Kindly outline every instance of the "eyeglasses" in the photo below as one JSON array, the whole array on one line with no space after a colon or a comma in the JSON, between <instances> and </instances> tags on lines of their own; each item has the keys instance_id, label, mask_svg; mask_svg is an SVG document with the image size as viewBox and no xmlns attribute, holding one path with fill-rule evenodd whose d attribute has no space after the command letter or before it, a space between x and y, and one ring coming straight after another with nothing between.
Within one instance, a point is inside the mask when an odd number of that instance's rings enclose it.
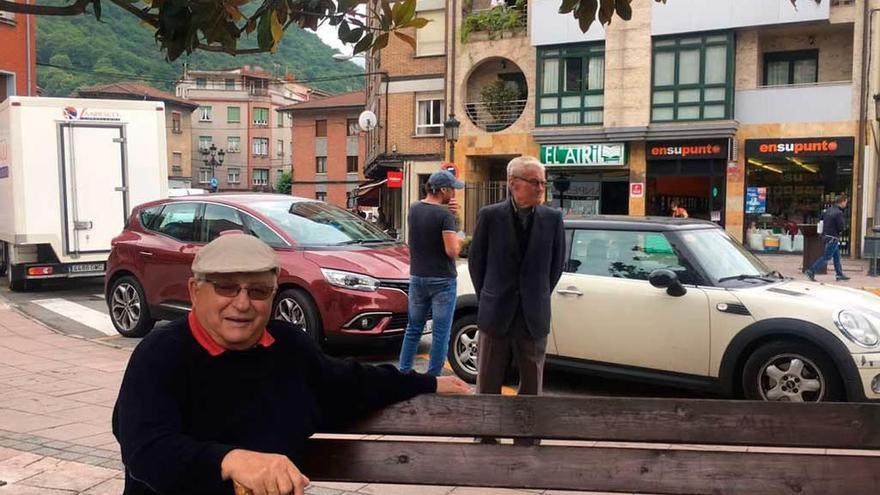
<instances>
[{"instance_id":1,"label":"eyeglasses","mask_svg":"<svg viewBox=\"0 0 880 495\"><path fill-rule=\"evenodd\" d=\"M530 179L519 176L513 176L513 178L518 179L524 181L528 183L533 187L537 188L542 187L546 188L548 182L545 180L534 179Z\"/></svg>"},{"instance_id":2,"label":"eyeglasses","mask_svg":"<svg viewBox=\"0 0 880 495\"><path fill-rule=\"evenodd\" d=\"M244 287L238 284L225 282L220 282L208 279L202 280L209 283L214 287L215 292L222 297L233 298L237 297L242 290L245 290L248 296L252 300L266 300L273 296L276 289L274 286L258 286Z\"/></svg>"}]
</instances>

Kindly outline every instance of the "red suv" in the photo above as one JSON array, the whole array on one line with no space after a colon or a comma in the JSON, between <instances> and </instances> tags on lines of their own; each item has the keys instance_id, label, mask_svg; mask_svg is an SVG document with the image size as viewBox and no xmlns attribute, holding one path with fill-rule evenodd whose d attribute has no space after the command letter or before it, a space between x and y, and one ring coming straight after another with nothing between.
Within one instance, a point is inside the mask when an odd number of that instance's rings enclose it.
<instances>
[{"instance_id":1,"label":"red suv","mask_svg":"<svg viewBox=\"0 0 880 495\"><path fill-rule=\"evenodd\" d=\"M130 337L143 336L152 329L156 320L178 318L190 309L188 286L193 258L199 249L225 231L240 230L260 238L277 251L281 266L278 291L273 306L273 318L298 323L319 343L340 338L366 337L371 339L402 336L407 322L407 294L409 286L409 249L352 213L323 202L284 195L264 194L213 194L172 198L135 207L122 234L113 240L105 279L105 296L113 323L120 334Z\"/></svg>"}]
</instances>

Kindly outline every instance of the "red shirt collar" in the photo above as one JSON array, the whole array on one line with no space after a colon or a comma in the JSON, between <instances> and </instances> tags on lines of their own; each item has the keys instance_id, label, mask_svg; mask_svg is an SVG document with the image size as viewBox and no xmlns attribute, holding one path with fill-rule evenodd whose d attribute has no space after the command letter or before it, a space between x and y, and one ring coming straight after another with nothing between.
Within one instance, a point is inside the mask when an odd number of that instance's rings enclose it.
<instances>
[{"instance_id":1,"label":"red shirt collar","mask_svg":"<svg viewBox=\"0 0 880 495\"><path fill-rule=\"evenodd\" d=\"M188 321L191 332L193 336L202 348L212 357L216 357L224 353L227 350L213 340L199 321L194 312L191 311L188 316ZM275 341L274 337L265 329L256 345L269 348Z\"/></svg>"}]
</instances>

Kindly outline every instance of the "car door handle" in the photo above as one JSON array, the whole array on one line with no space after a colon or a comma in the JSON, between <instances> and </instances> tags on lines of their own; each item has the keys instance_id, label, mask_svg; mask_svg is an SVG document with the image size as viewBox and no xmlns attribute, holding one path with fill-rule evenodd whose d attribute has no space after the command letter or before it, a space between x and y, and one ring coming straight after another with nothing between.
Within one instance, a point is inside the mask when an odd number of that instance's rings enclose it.
<instances>
[{"instance_id":1,"label":"car door handle","mask_svg":"<svg viewBox=\"0 0 880 495\"><path fill-rule=\"evenodd\" d=\"M572 295L579 296L577 297L583 296L584 293L574 288L570 288L566 289L557 289L557 293L564 295Z\"/></svg>"},{"instance_id":2,"label":"car door handle","mask_svg":"<svg viewBox=\"0 0 880 495\"><path fill-rule=\"evenodd\" d=\"M152 257L154 254L151 252L143 251L139 251L138 254L145 257Z\"/></svg>"}]
</instances>

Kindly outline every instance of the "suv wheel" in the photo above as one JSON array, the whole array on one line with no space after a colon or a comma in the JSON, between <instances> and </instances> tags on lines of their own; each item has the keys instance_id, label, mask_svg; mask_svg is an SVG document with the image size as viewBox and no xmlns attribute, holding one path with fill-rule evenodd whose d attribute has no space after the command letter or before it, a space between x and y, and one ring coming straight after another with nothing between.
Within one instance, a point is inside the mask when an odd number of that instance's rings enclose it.
<instances>
[{"instance_id":1,"label":"suv wheel","mask_svg":"<svg viewBox=\"0 0 880 495\"><path fill-rule=\"evenodd\" d=\"M133 276L123 276L116 280L110 289L108 303L112 322L119 333L126 337L144 337L153 327L156 321L151 318L144 291L140 284Z\"/></svg>"},{"instance_id":2,"label":"suv wheel","mask_svg":"<svg viewBox=\"0 0 880 495\"><path fill-rule=\"evenodd\" d=\"M288 322L301 326L303 331L311 337L316 342L320 344L322 339L322 333L318 319L318 311L314 303L309 295L301 289L287 289L280 292L276 297L272 314L274 319Z\"/></svg>"},{"instance_id":3,"label":"suv wheel","mask_svg":"<svg viewBox=\"0 0 880 495\"><path fill-rule=\"evenodd\" d=\"M838 401L843 399L843 387L835 366L825 353L813 345L797 341L781 340L768 343L758 348L749 358L744 366L743 379L743 387L746 398L756 400L802 402Z\"/></svg>"},{"instance_id":4,"label":"suv wheel","mask_svg":"<svg viewBox=\"0 0 880 495\"><path fill-rule=\"evenodd\" d=\"M453 325L451 332L451 337L447 357L453 372L464 381L471 383L476 383L477 377L477 344L479 332L477 325L477 316L473 314L468 314L456 320Z\"/></svg>"}]
</instances>

